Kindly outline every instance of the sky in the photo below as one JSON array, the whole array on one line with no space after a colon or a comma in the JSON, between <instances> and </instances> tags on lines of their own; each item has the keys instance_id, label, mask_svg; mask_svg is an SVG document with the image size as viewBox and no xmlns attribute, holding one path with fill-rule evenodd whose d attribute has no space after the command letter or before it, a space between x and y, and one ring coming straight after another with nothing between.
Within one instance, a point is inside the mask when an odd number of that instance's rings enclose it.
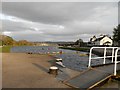
<instances>
[{"instance_id":1,"label":"sky","mask_svg":"<svg viewBox=\"0 0 120 90\"><path fill-rule=\"evenodd\" d=\"M89 41L89 40L93 35L97 35L98 36L101 34L108 34L112 36L113 28L115 28L118 24L118 3L116 2L2 2L2 13L0 13L1 18L0 18L2 21L2 25L0 25L0 29L1 29L3 34L8 35L12 37L16 40L20 40L37 41L75 41L80 38L84 41Z\"/></svg>"}]
</instances>

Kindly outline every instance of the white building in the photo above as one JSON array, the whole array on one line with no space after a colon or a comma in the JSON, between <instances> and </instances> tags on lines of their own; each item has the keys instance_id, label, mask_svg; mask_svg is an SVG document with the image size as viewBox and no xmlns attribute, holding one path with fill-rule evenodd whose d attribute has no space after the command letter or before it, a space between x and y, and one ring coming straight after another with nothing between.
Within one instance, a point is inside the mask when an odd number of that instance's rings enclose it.
<instances>
[{"instance_id":1,"label":"white building","mask_svg":"<svg viewBox=\"0 0 120 90\"><path fill-rule=\"evenodd\" d=\"M100 35L99 39L98 37L97 39L94 35L93 38L90 39L90 43L93 45L97 46L101 46L105 45L112 46L113 44L113 40L111 39L112 38L106 35Z\"/></svg>"}]
</instances>

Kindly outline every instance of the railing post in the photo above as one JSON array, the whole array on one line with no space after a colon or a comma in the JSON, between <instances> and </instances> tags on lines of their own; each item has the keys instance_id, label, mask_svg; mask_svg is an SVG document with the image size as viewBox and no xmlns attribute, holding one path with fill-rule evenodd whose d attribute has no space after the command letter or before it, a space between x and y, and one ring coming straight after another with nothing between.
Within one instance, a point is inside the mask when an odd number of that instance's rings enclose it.
<instances>
[{"instance_id":1,"label":"railing post","mask_svg":"<svg viewBox=\"0 0 120 90\"><path fill-rule=\"evenodd\" d=\"M90 50L89 57L89 61L88 68L92 67L91 66L91 58L93 46Z\"/></svg>"},{"instance_id":2,"label":"railing post","mask_svg":"<svg viewBox=\"0 0 120 90\"><path fill-rule=\"evenodd\" d=\"M103 64L105 64L106 56L106 48L105 46L104 53L104 59Z\"/></svg>"},{"instance_id":3,"label":"railing post","mask_svg":"<svg viewBox=\"0 0 120 90\"><path fill-rule=\"evenodd\" d=\"M115 59L114 72L114 76L116 76L117 68L117 60L118 48L115 53Z\"/></svg>"},{"instance_id":4,"label":"railing post","mask_svg":"<svg viewBox=\"0 0 120 90\"><path fill-rule=\"evenodd\" d=\"M114 56L114 52L115 48L113 46L112 53L112 62L113 64Z\"/></svg>"}]
</instances>

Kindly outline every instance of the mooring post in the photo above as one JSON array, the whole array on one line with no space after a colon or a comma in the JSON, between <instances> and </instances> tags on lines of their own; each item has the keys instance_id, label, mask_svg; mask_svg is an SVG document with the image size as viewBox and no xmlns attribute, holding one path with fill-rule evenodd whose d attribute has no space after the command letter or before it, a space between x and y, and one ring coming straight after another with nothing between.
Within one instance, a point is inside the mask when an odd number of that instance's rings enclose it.
<instances>
[{"instance_id":1,"label":"mooring post","mask_svg":"<svg viewBox=\"0 0 120 90\"><path fill-rule=\"evenodd\" d=\"M55 75L59 74L58 73L58 67L54 66L51 66L49 69L49 73Z\"/></svg>"}]
</instances>

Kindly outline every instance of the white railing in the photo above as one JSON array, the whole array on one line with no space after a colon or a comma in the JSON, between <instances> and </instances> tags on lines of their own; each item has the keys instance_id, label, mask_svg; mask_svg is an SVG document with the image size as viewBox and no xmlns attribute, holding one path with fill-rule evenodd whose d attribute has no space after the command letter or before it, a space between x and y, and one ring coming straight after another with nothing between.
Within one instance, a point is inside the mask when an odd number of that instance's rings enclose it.
<instances>
[{"instance_id":1,"label":"white railing","mask_svg":"<svg viewBox=\"0 0 120 90\"><path fill-rule=\"evenodd\" d=\"M89 57L89 61L88 66L90 69L91 65L91 60L94 59L104 59L103 62L104 65L106 62L106 58L112 57L112 61L111 61L113 64L113 61L115 64L114 67L114 75L116 75L116 71L118 60L117 62L117 57L120 56L119 54L118 56L118 50L120 50L120 48L116 47L92 47L90 50ZM102 57L92 57L92 53L93 49L104 49L104 56ZM112 50L112 54L113 55L109 56L106 55L107 49L111 49ZM114 57L115 57L115 62L114 61Z\"/></svg>"},{"instance_id":2,"label":"white railing","mask_svg":"<svg viewBox=\"0 0 120 90\"><path fill-rule=\"evenodd\" d=\"M118 53L118 52L120 49L120 48L117 48L115 54L115 59L114 72L114 76L116 76L117 68L117 63L119 63L120 61L117 61Z\"/></svg>"}]
</instances>

